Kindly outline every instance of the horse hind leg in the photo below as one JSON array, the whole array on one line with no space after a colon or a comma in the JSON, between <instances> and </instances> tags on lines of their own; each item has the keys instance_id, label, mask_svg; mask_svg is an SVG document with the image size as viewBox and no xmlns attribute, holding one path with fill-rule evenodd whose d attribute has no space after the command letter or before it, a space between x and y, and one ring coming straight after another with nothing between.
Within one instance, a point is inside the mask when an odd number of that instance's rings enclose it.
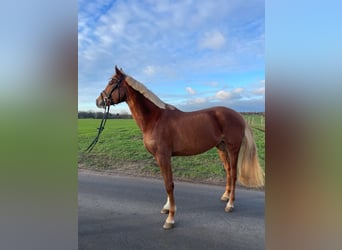
<instances>
[{"instance_id":1,"label":"horse hind leg","mask_svg":"<svg viewBox=\"0 0 342 250\"><path fill-rule=\"evenodd\" d=\"M238 159L239 149L240 148L235 145L229 145L228 148L229 161L231 168L230 188L229 199L226 205L225 210L226 212L230 212L232 211L234 207L235 195L235 189L237 177L237 165Z\"/></svg>"},{"instance_id":2,"label":"horse hind leg","mask_svg":"<svg viewBox=\"0 0 342 250\"><path fill-rule=\"evenodd\" d=\"M225 191L222 195L221 197L221 201L225 201L226 203L229 199L229 197L231 190L231 170L229 162L229 156L226 147L226 146L222 141L217 147L219 156L223 164L226 174L226 184Z\"/></svg>"}]
</instances>

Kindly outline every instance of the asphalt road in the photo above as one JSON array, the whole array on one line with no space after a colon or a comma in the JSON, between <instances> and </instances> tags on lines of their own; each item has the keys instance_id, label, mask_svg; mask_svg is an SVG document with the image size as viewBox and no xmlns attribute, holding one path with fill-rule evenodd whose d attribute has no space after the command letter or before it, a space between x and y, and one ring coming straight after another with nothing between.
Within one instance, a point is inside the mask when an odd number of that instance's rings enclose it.
<instances>
[{"instance_id":1,"label":"asphalt road","mask_svg":"<svg viewBox=\"0 0 342 250\"><path fill-rule=\"evenodd\" d=\"M162 226L167 216L159 213L166 200L166 195L163 183L161 180L111 175L97 174L81 170L78 177L79 183L78 189L79 219L79 249L161 249L211 249L230 249L234 250L245 249L264 249L265 243L265 228L264 221L265 195L263 191L246 190L241 188L237 189L236 194L235 208L233 212L229 213L224 212L225 203L219 200L225 187L175 182L175 194L177 211L175 219L176 223L174 228L170 230L164 230Z\"/></svg>"}]
</instances>

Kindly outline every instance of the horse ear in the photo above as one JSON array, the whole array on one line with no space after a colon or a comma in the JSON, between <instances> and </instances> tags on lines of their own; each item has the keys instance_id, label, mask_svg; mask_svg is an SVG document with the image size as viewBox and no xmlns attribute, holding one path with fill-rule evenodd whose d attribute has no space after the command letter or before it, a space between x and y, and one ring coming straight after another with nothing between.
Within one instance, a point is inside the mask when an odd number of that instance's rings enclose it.
<instances>
[{"instance_id":1,"label":"horse ear","mask_svg":"<svg viewBox=\"0 0 342 250\"><path fill-rule=\"evenodd\" d=\"M119 69L115 64L115 71L116 75L122 75L123 73L122 69Z\"/></svg>"}]
</instances>

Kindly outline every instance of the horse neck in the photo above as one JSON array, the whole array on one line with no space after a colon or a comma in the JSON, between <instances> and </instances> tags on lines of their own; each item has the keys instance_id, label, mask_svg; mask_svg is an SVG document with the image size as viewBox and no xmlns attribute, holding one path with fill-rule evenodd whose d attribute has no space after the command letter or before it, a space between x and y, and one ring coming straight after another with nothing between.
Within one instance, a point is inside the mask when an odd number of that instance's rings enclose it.
<instances>
[{"instance_id":1,"label":"horse neck","mask_svg":"<svg viewBox=\"0 0 342 250\"><path fill-rule=\"evenodd\" d=\"M162 112L162 109L161 109L154 104L139 92L129 87L126 101L129 107L133 117L136 121L140 129L144 132L153 127L155 123L158 119Z\"/></svg>"}]
</instances>

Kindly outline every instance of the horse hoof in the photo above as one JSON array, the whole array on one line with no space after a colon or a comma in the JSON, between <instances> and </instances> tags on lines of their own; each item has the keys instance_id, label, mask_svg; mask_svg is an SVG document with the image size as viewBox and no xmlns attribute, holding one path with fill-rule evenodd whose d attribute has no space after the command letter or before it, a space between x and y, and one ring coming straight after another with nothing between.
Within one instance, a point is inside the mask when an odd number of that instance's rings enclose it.
<instances>
[{"instance_id":1,"label":"horse hoof","mask_svg":"<svg viewBox=\"0 0 342 250\"><path fill-rule=\"evenodd\" d=\"M164 223L163 227L165 230L172 229L174 227L174 223L165 222L165 225Z\"/></svg>"},{"instance_id":2,"label":"horse hoof","mask_svg":"<svg viewBox=\"0 0 342 250\"><path fill-rule=\"evenodd\" d=\"M221 197L221 201L227 202L229 199L229 197L225 195L222 195Z\"/></svg>"},{"instance_id":3,"label":"horse hoof","mask_svg":"<svg viewBox=\"0 0 342 250\"><path fill-rule=\"evenodd\" d=\"M229 206L225 207L225 212L232 212L233 210L233 206Z\"/></svg>"},{"instance_id":4,"label":"horse hoof","mask_svg":"<svg viewBox=\"0 0 342 250\"><path fill-rule=\"evenodd\" d=\"M160 212L162 214L168 214L169 213L169 209L167 209L163 208Z\"/></svg>"}]
</instances>

